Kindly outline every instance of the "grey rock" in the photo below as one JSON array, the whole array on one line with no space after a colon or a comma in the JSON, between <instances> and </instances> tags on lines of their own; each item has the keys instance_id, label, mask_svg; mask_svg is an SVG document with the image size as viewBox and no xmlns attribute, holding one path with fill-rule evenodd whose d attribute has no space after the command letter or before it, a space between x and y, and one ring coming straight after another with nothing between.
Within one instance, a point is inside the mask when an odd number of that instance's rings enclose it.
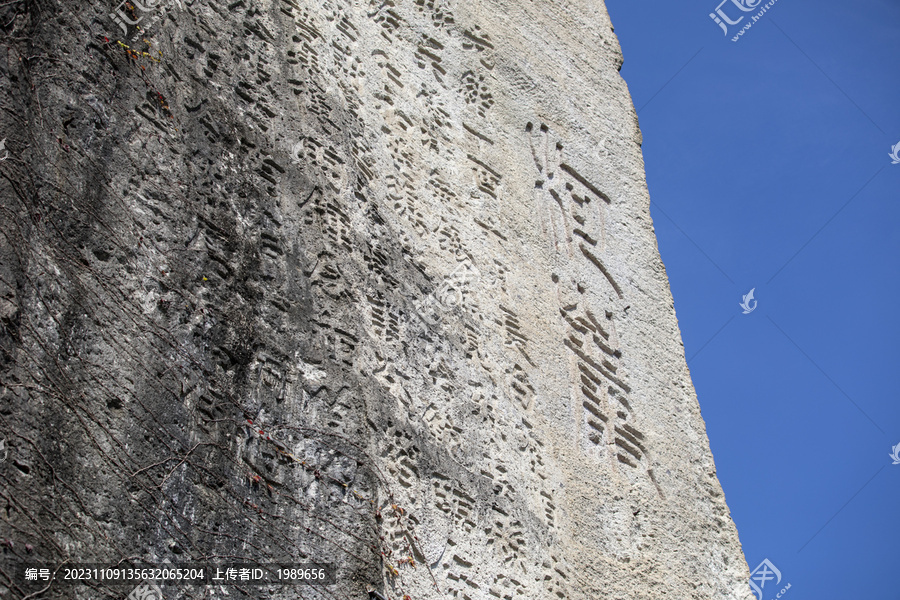
<instances>
[{"instance_id":1,"label":"grey rock","mask_svg":"<svg viewBox=\"0 0 900 600\"><path fill-rule=\"evenodd\" d=\"M393 600L523 598L750 598L747 567L719 482L685 359L669 287L651 223L636 113L619 71L621 51L601 1L254 0L85 5L66 0L24 1L0 5L4 60L0 60L0 134L10 155L0 163L0 429L9 456L0 466L3 503L0 597L19 598L43 587L22 581L21 563L113 563L128 558L158 564L269 563L334 565L332 586L160 586L165 598L366 598L370 590ZM52 585L40 598L151 597L152 588ZM117 10L145 29L117 25L108 15Z\"/></svg>"}]
</instances>

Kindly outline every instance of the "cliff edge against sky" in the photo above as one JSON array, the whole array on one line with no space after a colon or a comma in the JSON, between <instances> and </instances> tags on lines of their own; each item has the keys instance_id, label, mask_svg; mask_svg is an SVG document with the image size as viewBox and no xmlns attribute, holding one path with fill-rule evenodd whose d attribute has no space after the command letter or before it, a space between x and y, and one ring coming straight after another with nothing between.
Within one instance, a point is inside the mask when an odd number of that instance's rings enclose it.
<instances>
[{"instance_id":1,"label":"cliff edge against sky","mask_svg":"<svg viewBox=\"0 0 900 600\"><path fill-rule=\"evenodd\" d=\"M623 56L601 1L259 0L84 4L63 0L24 0L0 5L0 134L9 155L0 163L0 430L9 451L2 472L2 597L17 598L45 587L22 582L19 563L111 563L128 557L158 563L333 563L333 586L161 586L165 598L366 598L368 587L389 599L749 599L747 566L715 470L651 223L636 114L619 69ZM123 598L130 587L53 587L39 598Z\"/></svg>"}]
</instances>

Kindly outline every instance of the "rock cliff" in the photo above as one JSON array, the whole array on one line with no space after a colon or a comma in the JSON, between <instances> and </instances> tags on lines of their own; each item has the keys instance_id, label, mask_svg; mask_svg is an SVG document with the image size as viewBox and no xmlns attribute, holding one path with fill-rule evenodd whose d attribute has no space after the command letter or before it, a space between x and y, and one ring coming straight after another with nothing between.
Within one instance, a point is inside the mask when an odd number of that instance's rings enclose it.
<instances>
[{"instance_id":1,"label":"rock cliff","mask_svg":"<svg viewBox=\"0 0 900 600\"><path fill-rule=\"evenodd\" d=\"M0 138L6 138L0 169L0 433L3 438L0 597L73 598L256 598L367 598L367 590L393 600L644 599L748 599L747 566L716 475L651 222L636 113L619 70L623 56L600 0L237 0L105 1L21 0L0 4ZM156 563L329 563L336 569L331 586L160 586L157 591L99 584L71 587L25 583L20 564L113 563L128 558Z\"/></svg>"}]
</instances>

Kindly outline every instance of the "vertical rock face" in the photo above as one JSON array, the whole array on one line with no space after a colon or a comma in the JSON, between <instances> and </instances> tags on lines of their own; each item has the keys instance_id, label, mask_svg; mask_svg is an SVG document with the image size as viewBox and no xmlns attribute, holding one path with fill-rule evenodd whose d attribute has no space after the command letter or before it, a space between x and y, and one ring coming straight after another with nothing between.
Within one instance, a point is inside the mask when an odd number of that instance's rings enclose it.
<instances>
[{"instance_id":1,"label":"vertical rock face","mask_svg":"<svg viewBox=\"0 0 900 600\"><path fill-rule=\"evenodd\" d=\"M391 599L748 598L746 564L721 490L685 360L671 297L650 218L636 115L619 70L622 57L603 2L495 0L176 0L168 4L25 0L1 5L0 130L7 155L0 163L0 379L0 426L8 457L2 462L2 565L0 597L19 598L27 592L18 563L109 563L128 557L156 562L332 563L337 582L331 587L224 587L230 598L366 598L367 585ZM124 597L128 588L50 587L46 598ZM165 598L225 597L221 588L165 587Z\"/></svg>"}]
</instances>

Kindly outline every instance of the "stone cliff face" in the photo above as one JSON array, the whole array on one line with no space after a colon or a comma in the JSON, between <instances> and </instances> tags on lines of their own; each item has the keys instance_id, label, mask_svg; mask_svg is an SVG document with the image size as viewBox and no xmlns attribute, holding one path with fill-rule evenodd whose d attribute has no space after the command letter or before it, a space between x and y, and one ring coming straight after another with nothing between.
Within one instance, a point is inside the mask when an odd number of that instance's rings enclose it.
<instances>
[{"instance_id":1,"label":"stone cliff face","mask_svg":"<svg viewBox=\"0 0 900 600\"><path fill-rule=\"evenodd\" d=\"M19 598L44 587L24 584L18 563L109 563L130 557L154 562L332 563L337 583L326 587L161 587L165 598L366 598L367 585L390 599L749 598L747 566L716 475L650 220L636 115L618 68L623 59L601 1L443 0L180 0L126 4L25 0L0 4L0 138L6 138L0 169L0 434L3 438L0 597ZM130 587L52 587L39 598L123 598Z\"/></svg>"}]
</instances>

